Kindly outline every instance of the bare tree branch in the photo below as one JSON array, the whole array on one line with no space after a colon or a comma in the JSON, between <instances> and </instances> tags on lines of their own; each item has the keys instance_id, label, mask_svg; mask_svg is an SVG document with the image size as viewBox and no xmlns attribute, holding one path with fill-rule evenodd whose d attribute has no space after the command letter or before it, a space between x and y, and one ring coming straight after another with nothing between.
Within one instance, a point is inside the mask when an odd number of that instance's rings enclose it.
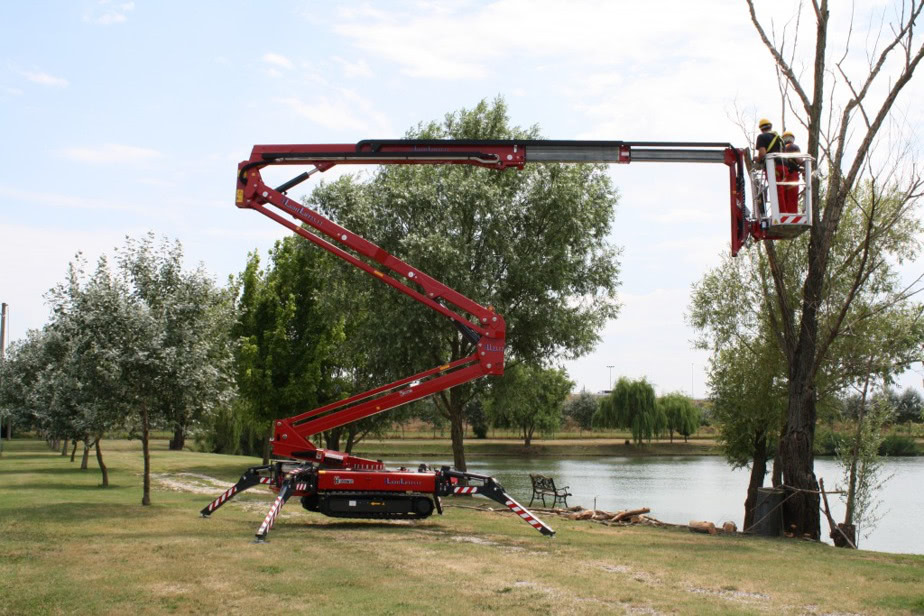
<instances>
[{"instance_id":1,"label":"bare tree branch","mask_svg":"<svg viewBox=\"0 0 924 616\"><path fill-rule=\"evenodd\" d=\"M807 113L810 114L812 105L809 99L803 90L795 74L787 62L769 39L757 18L753 2L753 0L747 0L751 19L761 38L775 60L778 66L786 76L792 85L796 93L802 102ZM813 0L813 4L818 12L817 3Z\"/></svg>"},{"instance_id":2,"label":"bare tree branch","mask_svg":"<svg viewBox=\"0 0 924 616\"><path fill-rule=\"evenodd\" d=\"M861 259L852 284L838 314L825 339L820 342L816 352L812 373L817 374L819 368L825 359L830 345L835 339L854 299L873 271L866 267L872 245L872 235L874 227L876 204L874 199L867 219Z\"/></svg>"}]
</instances>

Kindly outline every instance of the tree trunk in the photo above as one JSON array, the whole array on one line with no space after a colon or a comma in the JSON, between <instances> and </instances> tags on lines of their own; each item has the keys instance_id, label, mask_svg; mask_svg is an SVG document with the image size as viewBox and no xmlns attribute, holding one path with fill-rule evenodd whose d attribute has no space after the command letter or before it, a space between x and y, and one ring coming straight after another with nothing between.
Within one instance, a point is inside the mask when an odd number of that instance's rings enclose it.
<instances>
[{"instance_id":1,"label":"tree trunk","mask_svg":"<svg viewBox=\"0 0 924 616\"><path fill-rule=\"evenodd\" d=\"M340 452L340 441L343 431L343 427L339 427L334 429L326 431L323 434L325 441L325 448Z\"/></svg>"},{"instance_id":2,"label":"tree trunk","mask_svg":"<svg viewBox=\"0 0 924 616\"><path fill-rule=\"evenodd\" d=\"M460 471L467 470L464 451L463 416L461 405L456 404L457 400L450 389L450 430L452 446L454 468Z\"/></svg>"},{"instance_id":3,"label":"tree trunk","mask_svg":"<svg viewBox=\"0 0 924 616\"><path fill-rule=\"evenodd\" d=\"M102 482L101 487L108 487L109 485L108 469L104 463L101 451L100 444L101 437L97 437L95 444L96 457L102 476Z\"/></svg>"},{"instance_id":4,"label":"tree trunk","mask_svg":"<svg viewBox=\"0 0 924 616\"><path fill-rule=\"evenodd\" d=\"M262 463L264 466L269 464L270 448L270 443L271 433L264 438L263 457Z\"/></svg>"},{"instance_id":5,"label":"tree trunk","mask_svg":"<svg viewBox=\"0 0 924 616\"><path fill-rule=\"evenodd\" d=\"M749 483L745 504L745 511L743 528L745 531L751 528L755 520L755 516L758 492L758 488L763 487L764 480L766 473L767 443L766 434L762 432L755 435L754 450Z\"/></svg>"},{"instance_id":6,"label":"tree trunk","mask_svg":"<svg viewBox=\"0 0 924 616\"><path fill-rule=\"evenodd\" d=\"M347 430L347 439L344 451L349 454L352 454L353 448L355 446L357 433L354 427L350 426Z\"/></svg>"},{"instance_id":7,"label":"tree trunk","mask_svg":"<svg viewBox=\"0 0 924 616\"><path fill-rule=\"evenodd\" d=\"M797 537L806 536L816 540L820 539L820 502L817 479L814 473L814 460L813 447L816 418L815 400L807 371L802 371L790 378L790 386L787 428L780 445L780 452L783 480L786 487L810 492L799 492L786 500L783 509L784 529Z\"/></svg>"},{"instance_id":8,"label":"tree trunk","mask_svg":"<svg viewBox=\"0 0 924 616\"><path fill-rule=\"evenodd\" d=\"M70 462L72 463L76 460L75 459L76 450L78 442L76 441L77 440L73 441L73 447L70 458Z\"/></svg>"},{"instance_id":9,"label":"tree trunk","mask_svg":"<svg viewBox=\"0 0 924 616\"><path fill-rule=\"evenodd\" d=\"M783 434L781 433L778 438L777 444L774 456L771 477L771 483L774 488L779 488L782 484L782 468L780 452L780 444Z\"/></svg>"},{"instance_id":10,"label":"tree trunk","mask_svg":"<svg viewBox=\"0 0 924 616\"><path fill-rule=\"evenodd\" d=\"M673 429L669 430L669 441L672 445L673 440Z\"/></svg>"},{"instance_id":11,"label":"tree trunk","mask_svg":"<svg viewBox=\"0 0 924 616\"><path fill-rule=\"evenodd\" d=\"M867 374L864 384L859 407L854 441L851 447L849 476L845 510L845 518L842 531L850 534L851 541L856 545L855 536L854 513L855 508L859 453L866 411L866 406L870 380L870 366L868 362L867 367Z\"/></svg>"},{"instance_id":12,"label":"tree trunk","mask_svg":"<svg viewBox=\"0 0 924 616\"><path fill-rule=\"evenodd\" d=\"M150 462L149 439L149 420L148 411L146 403L142 403L141 408L142 430L142 441L144 466L143 475L143 492L142 505L147 506L151 504L150 495Z\"/></svg>"},{"instance_id":13,"label":"tree trunk","mask_svg":"<svg viewBox=\"0 0 924 616\"><path fill-rule=\"evenodd\" d=\"M88 470L88 459L90 447L89 441L84 441L84 448L81 465L81 470Z\"/></svg>"},{"instance_id":14,"label":"tree trunk","mask_svg":"<svg viewBox=\"0 0 924 616\"><path fill-rule=\"evenodd\" d=\"M835 546L845 548L854 547L858 547L856 536L856 528L854 524L837 523L837 530L831 532L830 535Z\"/></svg>"},{"instance_id":15,"label":"tree trunk","mask_svg":"<svg viewBox=\"0 0 924 616\"><path fill-rule=\"evenodd\" d=\"M181 451L185 447L186 427L180 423L175 423L173 438L169 442L169 450L174 451Z\"/></svg>"},{"instance_id":16,"label":"tree trunk","mask_svg":"<svg viewBox=\"0 0 924 616\"><path fill-rule=\"evenodd\" d=\"M64 439L61 444L61 456L67 456L68 443L67 439Z\"/></svg>"}]
</instances>

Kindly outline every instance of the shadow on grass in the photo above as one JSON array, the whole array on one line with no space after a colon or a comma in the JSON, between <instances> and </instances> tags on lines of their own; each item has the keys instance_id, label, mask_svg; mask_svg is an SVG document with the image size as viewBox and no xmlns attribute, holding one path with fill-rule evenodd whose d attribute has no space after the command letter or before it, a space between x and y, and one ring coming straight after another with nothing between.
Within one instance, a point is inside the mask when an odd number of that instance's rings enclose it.
<instances>
[{"instance_id":1,"label":"shadow on grass","mask_svg":"<svg viewBox=\"0 0 924 616\"><path fill-rule=\"evenodd\" d=\"M35 459L50 460L56 459L61 460L69 460L69 455L65 456L61 456L60 453L53 452L43 453L39 452L29 453L21 453L17 451L9 452L4 450L4 455L0 459L8 461L12 463L21 460L33 460Z\"/></svg>"},{"instance_id":2,"label":"shadow on grass","mask_svg":"<svg viewBox=\"0 0 924 616\"><path fill-rule=\"evenodd\" d=\"M329 532L333 531L356 530L366 529L373 530L388 530L402 532L419 529L421 527L398 520L374 520L358 521L316 522L310 521L302 524L288 522L287 527L308 530L312 532L317 531ZM429 531L451 534L440 525L435 525L430 521L425 529Z\"/></svg>"},{"instance_id":3,"label":"shadow on grass","mask_svg":"<svg viewBox=\"0 0 924 616\"><path fill-rule=\"evenodd\" d=\"M79 465L74 467L70 466L55 467L49 468L45 467L41 468L30 468L8 469L0 470L0 475L46 474L69 475L78 475L95 473L99 476L99 469L94 465L84 470L80 469ZM113 471L112 467L109 467L110 473Z\"/></svg>"},{"instance_id":4,"label":"shadow on grass","mask_svg":"<svg viewBox=\"0 0 924 616\"><path fill-rule=\"evenodd\" d=\"M106 487L102 487L100 483L77 483L55 482L50 482L42 480L31 485L24 486L20 486L21 488L32 489L40 489L44 491L58 492L59 491L99 491L102 495L108 491L114 491L123 488L130 487L113 483Z\"/></svg>"},{"instance_id":5,"label":"shadow on grass","mask_svg":"<svg viewBox=\"0 0 924 616\"><path fill-rule=\"evenodd\" d=\"M50 502L43 506L10 507L3 510L12 519L18 519L32 523L96 521L113 519L124 520L132 518L141 518L150 515L149 511L144 509L139 505L123 503L99 503L77 502L58 503Z\"/></svg>"}]
</instances>

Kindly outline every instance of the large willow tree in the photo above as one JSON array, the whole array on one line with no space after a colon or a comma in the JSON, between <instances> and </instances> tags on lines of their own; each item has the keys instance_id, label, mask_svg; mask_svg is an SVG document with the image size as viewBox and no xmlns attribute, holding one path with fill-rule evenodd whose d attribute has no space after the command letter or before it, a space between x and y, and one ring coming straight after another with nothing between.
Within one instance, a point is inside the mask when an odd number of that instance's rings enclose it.
<instances>
[{"instance_id":1,"label":"large willow tree","mask_svg":"<svg viewBox=\"0 0 924 616\"><path fill-rule=\"evenodd\" d=\"M634 441L639 444L645 439L649 440L659 434L666 428L667 422L662 408L657 405L654 389L645 379L633 380L621 377L609 395L601 401L599 409L594 417L594 426L601 428L624 428L630 430Z\"/></svg>"}]
</instances>

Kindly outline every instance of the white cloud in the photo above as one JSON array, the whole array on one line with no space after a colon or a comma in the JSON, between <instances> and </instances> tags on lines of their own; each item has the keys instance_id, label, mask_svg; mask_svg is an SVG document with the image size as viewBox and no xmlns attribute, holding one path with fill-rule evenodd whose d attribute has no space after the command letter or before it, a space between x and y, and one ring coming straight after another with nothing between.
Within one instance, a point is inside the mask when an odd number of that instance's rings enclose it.
<instances>
[{"instance_id":1,"label":"white cloud","mask_svg":"<svg viewBox=\"0 0 924 616\"><path fill-rule=\"evenodd\" d=\"M117 144L106 144L96 147L79 147L67 148L57 151L60 156L74 161L96 164L125 163L136 163L148 161L162 157L161 153L153 149Z\"/></svg>"},{"instance_id":2,"label":"white cloud","mask_svg":"<svg viewBox=\"0 0 924 616\"><path fill-rule=\"evenodd\" d=\"M337 6L339 17L343 19L371 18L379 20L389 20L393 14L389 11L376 9L368 4L362 4L357 6L349 5L341 5Z\"/></svg>"},{"instance_id":3,"label":"white cloud","mask_svg":"<svg viewBox=\"0 0 924 616\"><path fill-rule=\"evenodd\" d=\"M375 108L371 102L363 98L353 91L345 89L335 93L335 99L321 97L310 102L294 97L275 98L274 102L284 105L294 112L328 129L342 131L350 131L367 134L392 134L391 125L387 115Z\"/></svg>"},{"instance_id":4,"label":"white cloud","mask_svg":"<svg viewBox=\"0 0 924 616\"><path fill-rule=\"evenodd\" d=\"M349 78L358 77L369 77L373 74L370 67L365 60L361 59L355 62L336 56L332 59L342 66L344 76Z\"/></svg>"},{"instance_id":5,"label":"white cloud","mask_svg":"<svg viewBox=\"0 0 924 616\"><path fill-rule=\"evenodd\" d=\"M292 233L285 227L278 225L268 225L262 226L252 226L245 228L209 227L203 229L203 236L214 238L219 238L223 240L237 240L244 244L255 241L264 242L271 242L286 237Z\"/></svg>"},{"instance_id":6,"label":"white cloud","mask_svg":"<svg viewBox=\"0 0 924 616\"><path fill-rule=\"evenodd\" d=\"M137 180L138 183L156 187L165 188L173 188L177 185L174 181L156 177L142 177Z\"/></svg>"},{"instance_id":7,"label":"white cloud","mask_svg":"<svg viewBox=\"0 0 924 616\"><path fill-rule=\"evenodd\" d=\"M700 222L711 221L714 217L709 213L701 209L685 208L674 208L666 211L661 211L649 218L654 222L665 224L685 224L693 222Z\"/></svg>"},{"instance_id":8,"label":"white cloud","mask_svg":"<svg viewBox=\"0 0 924 616\"><path fill-rule=\"evenodd\" d=\"M287 107L292 111L322 126L335 130L363 130L366 125L362 118L346 109L342 106L323 97L309 104L295 97L275 98L274 101Z\"/></svg>"},{"instance_id":9,"label":"white cloud","mask_svg":"<svg viewBox=\"0 0 924 616\"><path fill-rule=\"evenodd\" d=\"M127 13L131 12L136 7L134 2L113 3L111 0L99 0L96 6L84 15L85 22L103 26L108 26L127 22Z\"/></svg>"},{"instance_id":10,"label":"white cloud","mask_svg":"<svg viewBox=\"0 0 924 616\"><path fill-rule=\"evenodd\" d=\"M472 50L476 46L465 40L463 33L456 31L448 31L440 24L429 19L393 25L356 23L337 26L334 31L353 40L357 47L391 60L401 66L401 72L412 77L443 79L481 79L490 72L487 64L478 57L483 55ZM431 45L434 31L444 39L440 46ZM465 49L465 53L458 52Z\"/></svg>"},{"instance_id":11,"label":"white cloud","mask_svg":"<svg viewBox=\"0 0 924 616\"><path fill-rule=\"evenodd\" d=\"M666 62L675 58L660 59L679 47L683 57L698 55L698 48L690 43L708 39L714 31L740 16L720 0L704 0L700 3L672 6L670 10L655 9L643 3L605 2L598 0L575 0L565 3L555 0L498 0L490 3L455 3L451 7L429 3L414 3L386 12L362 10L341 12L334 31L352 40L355 46L400 65L402 72L410 76L443 79L479 79L500 71L499 64L524 60L534 70L549 60L566 75L585 73L585 67L623 65L637 63ZM690 24L697 22L702 13L709 14L715 28L705 32L690 32ZM511 34L510 24L516 24L515 32L529 32L529 43ZM643 22L647 27L627 28L613 25ZM726 40L713 46L728 54ZM610 45L601 45L601 41L611 41Z\"/></svg>"},{"instance_id":12,"label":"white cloud","mask_svg":"<svg viewBox=\"0 0 924 616\"><path fill-rule=\"evenodd\" d=\"M266 63L276 67L280 67L289 70L293 68L294 64L286 57L282 55L270 52L263 55L262 60Z\"/></svg>"},{"instance_id":13,"label":"white cloud","mask_svg":"<svg viewBox=\"0 0 924 616\"><path fill-rule=\"evenodd\" d=\"M63 78L54 76L50 74L40 71L34 71L20 70L20 74L30 81L42 85L52 87L67 87L69 84L68 80Z\"/></svg>"},{"instance_id":14,"label":"white cloud","mask_svg":"<svg viewBox=\"0 0 924 616\"><path fill-rule=\"evenodd\" d=\"M74 195L30 190L23 190L7 186L0 185L0 197L6 202L35 203L43 206L73 209L115 211L142 213L150 211L142 206L115 202L103 199L82 197Z\"/></svg>"}]
</instances>

